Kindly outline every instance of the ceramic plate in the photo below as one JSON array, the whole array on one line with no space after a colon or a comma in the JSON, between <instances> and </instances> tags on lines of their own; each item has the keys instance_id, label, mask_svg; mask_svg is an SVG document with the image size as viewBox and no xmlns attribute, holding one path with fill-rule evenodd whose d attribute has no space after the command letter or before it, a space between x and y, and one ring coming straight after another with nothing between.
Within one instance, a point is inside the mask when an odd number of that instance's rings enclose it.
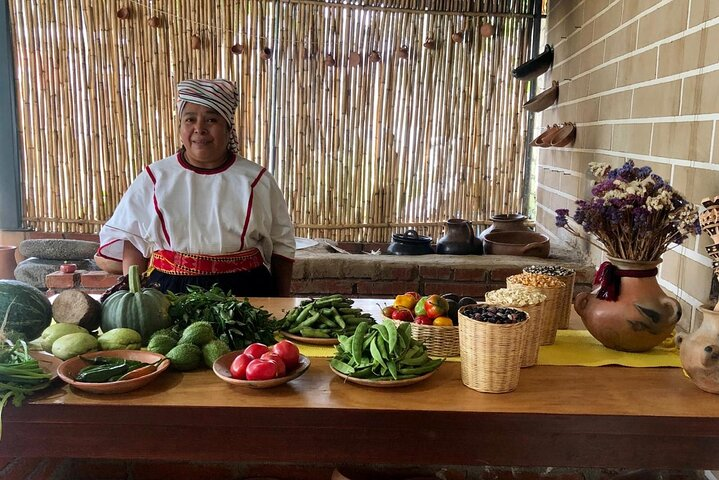
<instances>
[{"instance_id":1,"label":"ceramic plate","mask_svg":"<svg viewBox=\"0 0 719 480\"><path fill-rule=\"evenodd\" d=\"M422 381L428 378L435 373L437 369L425 374L412 378L397 380L376 380L356 378L349 376L338 371L330 365L330 369L338 376L348 382L370 387L383 388L401 387L411 385Z\"/></svg>"},{"instance_id":2,"label":"ceramic plate","mask_svg":"<svg viewBox=\"0 0 719 480\"><path fill-rule=\"evenodd\" d=\"M89 363L78 356L67 360L61 363L57 370L59 375L65 382L78 389L92 393L107 394L125 393L145 386L156 378L169 367L170 363L163 355L147 351L133 350L110 350L83 354L82 357L93 358L98 356L111 357L116 357L148 363L153 363L159 360L164 359L159 365L156 371L137 378L112 382L102 383L79 382L74 379L79 371Z\"/></svg>"},{"instance_id":3,"label":"ceramic plate","mask_svg":"<svg viewBox=\"0 0 719 480\"><path fill-rule=\"evenodd\" d=\"M31 357L38 361L40 368L51 375L50 382L55 381L58 377L58 367L61 365L62 361L53 355L43 351L33 350L28 352Z\"/></svg>"},{"instance_id":4,"label":"ceramic plate","mask_svg":"<svg viewBox=\"0 0 719 480\"><path fill-rule=\"evenodd\" d=\"M317 345L335 345L339 343L339 340L336 338L318 338L306 337L298 335L283 331L279 331L285 338L301 343Z\"/></svg>"},{"instance_id":5,"label":"ceramic plate","mask_svg":"<svg viewBox=\"0 0 719 480\"><path fill-rule=\"evenodd\" d=\"M300 237L295 237L296 249L297 250L308 248L309 248L318 244L318 242L312 239Z\"/></svg>"},{"instance_id":6,"label":"ceramic plate","mask_svg":"<svg viewBox=\"0 0 719 480\"><path fill-rule=\"evenodd\" d=\"M243 380L232 378L230 371L230 366L235 358L240 355L243 351L235 351L224 355L217 359L213 365L213 371L219 378L228 383L235 385L252 388L271 388L288 382L297 378L306 372L310 365L310 359L304 355L300 355L298 367L288 374L282 377L268 380Z\"/></svg>"}]
</instances>

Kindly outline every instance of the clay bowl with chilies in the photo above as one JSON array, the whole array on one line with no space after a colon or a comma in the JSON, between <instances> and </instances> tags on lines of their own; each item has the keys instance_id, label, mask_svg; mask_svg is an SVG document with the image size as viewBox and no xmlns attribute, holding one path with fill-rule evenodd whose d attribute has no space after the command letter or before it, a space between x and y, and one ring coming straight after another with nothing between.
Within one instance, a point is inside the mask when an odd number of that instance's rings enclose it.
<instances>
[{"instance_id":1,"label":"clay bowl with chilies","mask_svg":"<svg viewBox=\"0 0 719 480\"><path fill-rule=\"evenodd\" d=\"M493 232L486 235L483 241L485 255L503 255L526 256L545 258L549 256L550 246L549 238L543 234L531 231L518 231L514 232Z\"/></svg>"}]
</instances>

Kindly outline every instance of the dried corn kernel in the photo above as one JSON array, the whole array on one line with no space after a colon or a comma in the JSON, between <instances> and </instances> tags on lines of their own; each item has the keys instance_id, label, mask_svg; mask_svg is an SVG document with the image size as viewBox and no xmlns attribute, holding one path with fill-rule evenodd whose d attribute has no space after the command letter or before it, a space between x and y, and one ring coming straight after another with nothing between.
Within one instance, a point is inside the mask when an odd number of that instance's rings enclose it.
<instances>
[{"instance_id":1,"label":"dried corn kernel","mask_svg":"<svg viewBox=\"0 0 719 480\"><path fill-rule=\"evenodd\" d=\"M536 305L547 299L546 295L536 290L522 286L519 288L503 288L487 292L485 296L485 302L493 305L522 307L523 306Z\"/></svg>"},{"instance_id":2,"label":"dried corn kernel","mask_svg":"<svg viewBox=\"0 0 719 480\"><path fill-rule=\"evenodd\" d=\"M513 284L517 284L529 287L546 288L564 288L566 284L556 277L549 276L549 275L529 273L522 273L520 274L514 275L507 278L507 285L511 288Z\"/></svg>"}]
</instances>

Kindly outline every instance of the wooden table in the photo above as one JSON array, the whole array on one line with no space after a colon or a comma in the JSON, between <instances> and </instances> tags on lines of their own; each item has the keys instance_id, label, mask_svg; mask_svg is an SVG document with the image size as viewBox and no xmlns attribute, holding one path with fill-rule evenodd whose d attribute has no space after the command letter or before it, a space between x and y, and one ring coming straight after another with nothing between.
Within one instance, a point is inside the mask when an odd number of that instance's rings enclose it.
<instances>
[{"instance_id":1,"label":"wooden table","mask_svg":"<svg viewBox=\"0 0 719 480\"><path fill-rule=\"evenodd\" d=\"M314 358L308 372L297 380L270 390L245 389L224 383L207 370L185 373L167 373L145 388L122 395L104 396L86 394L62 384L51 388L19 408L5 407L0 456L118 458L263 462L418 464L599 467L670 469L719 469L719 397L698 390L677 368L571 367L536 366L522 370L517 391L505 394L482 394L462 385L459 363L445 363L434 376L423 382L399 389L373 389L345 383L328 369L328 359ZM296 303L294 299L251 299L251 303L279 314ZM357 300L360 307L376 312L377 300Z\"/></svg>"}]
</instances>

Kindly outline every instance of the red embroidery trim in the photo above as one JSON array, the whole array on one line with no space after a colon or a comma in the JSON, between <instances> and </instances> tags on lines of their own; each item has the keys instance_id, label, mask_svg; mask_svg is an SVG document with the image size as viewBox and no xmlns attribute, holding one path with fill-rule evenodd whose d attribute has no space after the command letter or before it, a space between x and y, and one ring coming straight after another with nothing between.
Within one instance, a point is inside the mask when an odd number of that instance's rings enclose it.
<instances>
[{"instance_id":1,"label":"red embroidery trim","mask_svg":"<svg viewBox=\"0 0 719 480\"><path fill-rule=\"evenodd\" d=\"M244 249L245 238L248 227L249 221L251 216L252 208L254 193L254 189L258 182L267 169L263 167L260 171L258 175L252 183L251 188L248 204L246 211L246 216L241 236L241 244L240 249Z\"/></svg>"},{"instance_id":2,"label":"red embroidery trim","mask_svg":"<svg viewBox=\"0 0 719 480\"><path fill-rule=\"evenodd\" d=\"M153 252L152 265L154 269L167 274L187 276L221 274L243 272L252 270L259 267L263 264L263 258L257 247L244 251L218 255L190 254L168 250L160 250Z\"/></svg>"},{"instance_id":3,"label":"red embroidery trim","mask_svg":"<svg viewBox=\"0 0 719 480\"><path fill-rule=\"evenodd\" d=\"M598 299L610 301L616 301L620 293L622 277L639 278L652 277L658 275L658 268L654 268L646 270L621 270L609 261L602 263L595 275L594 280L594 285L601 285L596 295Z\"/></svg>"},{"instance_id":4,"label":"red embroidery trim","mask_svg":"<svg viewBox=\"0 0 719 480\"><path fill-rule=\"evenodd\" d=\"M153 184L153 203L157 214L160 221L163 233L168 246L171 246L171 242L166 227L163 215L158 203L155 191L156 183L156 179L149 166L145 167L147 172L150 177Z\"/></svg>"}]
</instances>

